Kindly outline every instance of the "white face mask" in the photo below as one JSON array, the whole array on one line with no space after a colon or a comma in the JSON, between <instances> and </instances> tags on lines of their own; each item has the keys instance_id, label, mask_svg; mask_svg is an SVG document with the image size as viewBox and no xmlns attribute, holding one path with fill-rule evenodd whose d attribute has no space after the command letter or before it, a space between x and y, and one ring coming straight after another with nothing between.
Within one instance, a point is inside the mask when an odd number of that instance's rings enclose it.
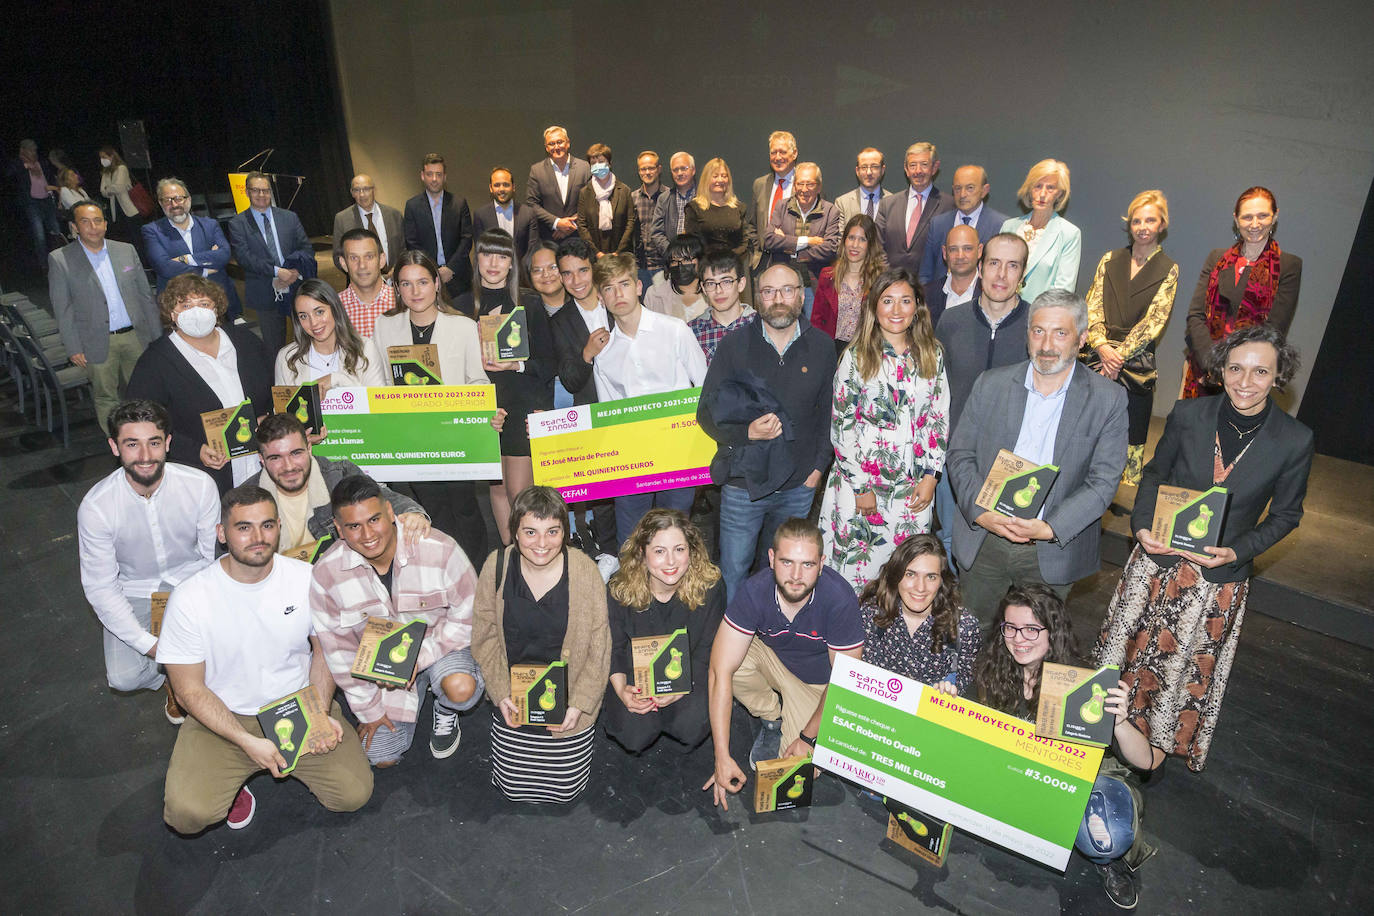
<instances>
[{"instance_id":1,"label":"white face mask","mask_svg":"<svg viewBox=\"0 0 1374 916\"><path fill-rule=\"evenodd\" d=\"M111 166L112 160L105 158L101 158L100 161L101 166L107 168Z\"/></svg>"},{"instance_id":2,"label":"white face mask","mask_svg":"<svg viewBox=\"0 0 1374 916\"><path fill-rule=\"evenodd\" d=\"M188 336L195 338L202 338L208 336L216 327L216 316L214 310L199 305L180 312L175 319L177 327Z\"/></svg>"}]
</instances>

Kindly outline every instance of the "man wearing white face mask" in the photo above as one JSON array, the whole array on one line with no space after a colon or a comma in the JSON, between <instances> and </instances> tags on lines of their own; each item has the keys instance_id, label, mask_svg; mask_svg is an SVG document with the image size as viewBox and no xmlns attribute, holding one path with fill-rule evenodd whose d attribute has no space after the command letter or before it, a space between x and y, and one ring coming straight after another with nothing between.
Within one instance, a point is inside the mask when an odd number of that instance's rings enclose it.
<instances>
[{"instance_id":1,"label":"man wearing white face mask","mask_svg":"<svg viewBox=\"0 0 1374 916\"><path fill-rule=\"evenodd\" d=\"M106 421L120 398L120 386L129 382L134 368L146 346L158 336L159 320L150 289L135 247L126 243L106 239L106 221L101 206L87 200L72 208L72 226L77 240L49 254L49 294L63 343L73 363L86 369L91 380L93 399L100 428L106 430Z\"/></svg>"},{"instance_id":2,"label":"man wearing white face mask","mask_svg":"<svg viewBox=\"0 0 1374 916\"><path fill-rule=\"evenodd\" d=\"M611 170L612 150L608 145L596 143L587 150L592 179L580 190L577 213L578 219L577 232L584 241L593 248L598 259L607 254L618 253L632 253L637 216L629 187L618 180Z\"/></svg>"}]
</instances>

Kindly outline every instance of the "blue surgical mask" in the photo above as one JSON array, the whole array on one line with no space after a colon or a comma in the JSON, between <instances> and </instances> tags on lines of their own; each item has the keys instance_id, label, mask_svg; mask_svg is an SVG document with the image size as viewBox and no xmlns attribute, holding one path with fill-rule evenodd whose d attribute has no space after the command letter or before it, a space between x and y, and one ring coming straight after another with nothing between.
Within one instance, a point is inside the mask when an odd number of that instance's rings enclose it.
<instances>
[{"instance_id":1,"label":"blue surgical mask","mask_svg":"<svg viewBox=\"0 0 1374 916\"><path fill-rule=\"evenodd\" d=\"M609 175L611 170L609 165L603 162L599 162L592 165L590 169L592 175L598 179L604 179Z\"/></svg>"}]
</instances>

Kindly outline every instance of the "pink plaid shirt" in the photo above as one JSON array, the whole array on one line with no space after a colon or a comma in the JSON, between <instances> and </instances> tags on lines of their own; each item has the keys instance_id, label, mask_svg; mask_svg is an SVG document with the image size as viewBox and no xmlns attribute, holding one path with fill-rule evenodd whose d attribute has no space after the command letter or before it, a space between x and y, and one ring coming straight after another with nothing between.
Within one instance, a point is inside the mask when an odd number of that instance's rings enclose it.
<instances>
[{"instance_id":1,"label":"pink plaid shirt","mask_svg":"<svg viewBox=\"0 0 1374 916\"><path fill-rule=\"evenodd\" d=\"M315 628L333 677L359 720L368 724L388 715L393 723L415 722L422 701L415 689L383 689L373 682L353 678L350 673L367 617L373 616L408 622L422 618L429 626L420 649L416 670L420 672L445 655L470 646L477 574L453 539L434 528L412 551L406 544L398 522L392 593L388 596L371 564L344 541L331 548L313 567L310 601Z\"/></svg>"},{"instance_id":2,"label":"pink plaid shirt","mask_svg":"<svg viewBox=\"0 0 1374 916\"><path fill-rule=\"evenodd\" d=\"M347 286L340 294L340 299L355 329L360 336L369 338L373 336L377 317L396 305L394 288L383 282L374 301L370 304L363 303L351 285Z\"/></svg>"}]
</instances>

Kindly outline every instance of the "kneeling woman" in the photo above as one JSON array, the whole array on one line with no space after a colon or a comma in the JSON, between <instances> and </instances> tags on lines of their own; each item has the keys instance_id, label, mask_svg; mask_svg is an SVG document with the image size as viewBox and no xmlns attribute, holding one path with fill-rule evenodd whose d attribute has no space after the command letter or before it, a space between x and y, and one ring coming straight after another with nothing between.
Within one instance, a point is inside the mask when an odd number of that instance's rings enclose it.
<instances>
[{"instance_id":1,"label":"kneeling woman","mask_svg":"<svg viewBox=\"0 0 1374 916\"><path fill-rule=\"evenodd\" d=\"M918 534L904 539L859 597L864 634L863 660L892 672L935 686L946 693L966 694L973 680L974 664L982 641L975 616L960 607L958 587L940 539L930 534Z\"/></svg>"},{"instance_id":2,"label":"kneeling woman","mask_svg":"<svg viewBox=\"0 0 1374 916\"><path fill-rule=\"evenodd\" d=\"M630 752L643 752L665 734L691 751L710 735L707 682L712 644L725 609L725 590L719 569L711 563L701 534L680 510L654 507L642 517L620 551L620 569L609 581L609 611L613 646L604 722L607 734ZM658 698L646 697L642 685L633 684L634 667L631 657L631 639L669 635L680 628L687 631L691 691L686 694Z\"/></svg>"},{"instance_id":3,"label":"kneeling woman","mask_svg":"<svg viewBox=\"0 0 1374 916\"><path fill-rule=\"evenodd\" d=\"M1139 823L1143 808L1137 773L1154 770L1164 763L1165 751L1151 745L1127 713L1127 687L1122 680L1106 694L1105 710L1116 718L1112 742L1101 763L1074 846L1096 866L1109 899L1120 908L1134 908L1138 895L1136 871L1155 850L1145 839ZM1027 584L1011 587L1003 598L975 667L974 695L978 702L1023 719L1034 720L1039 703L1042 663L1080 664L1068 615L1063 603L1047 585Z\"/></svg>"},{"instance_id":4,"label":"kneeling woman","mask_svg":"<svg viewBox=\"0 0 1374 916\"><path fill-rule=\"evenodd\" d=\"M492 782L511 801L562 803L571 802L587 786L593 749L594 728L608 672L611 647L604 584L596 564L583 551L566 549L568 510L557 490L535 485L521 492L511 504L510 531L515 546L502 548L487 559L477 586L471 650L483 673L489 697L498 707L492 722ZM558 726L519 726L510 684L510 664L550 664L561 660L567 665L567 714Z\"/></svg>"}]
</instances>

